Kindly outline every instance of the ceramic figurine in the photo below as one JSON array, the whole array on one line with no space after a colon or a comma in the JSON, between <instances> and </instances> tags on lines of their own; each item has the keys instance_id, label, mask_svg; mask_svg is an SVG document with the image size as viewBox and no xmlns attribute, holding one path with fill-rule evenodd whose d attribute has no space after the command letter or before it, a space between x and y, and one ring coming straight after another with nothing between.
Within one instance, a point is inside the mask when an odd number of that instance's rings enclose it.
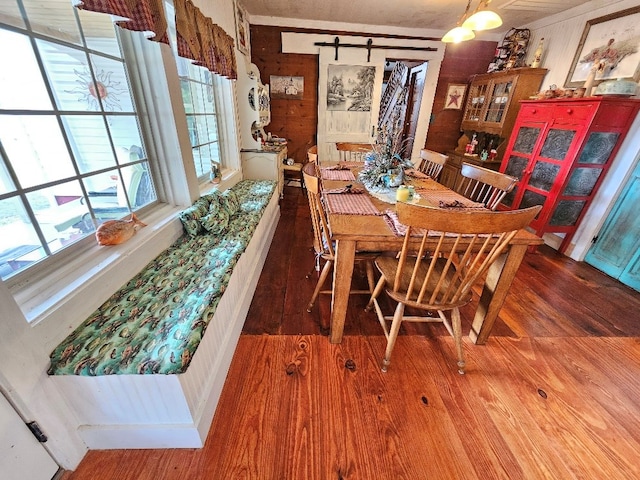
<instances>
[{"instance_id":1,"label":"ceramic figurine","mask_svg":"<svg viewBox=\"0 0 640 480\"><path fill-rule=\"evenodd\" d=\"M128 240L142 227L146 226L146 224L137 219L136 215L132 214L130 220L110 220L103 223L96 229L96 238L99 245L115 245L120 244Z\"/></svg>"}]
</instances>

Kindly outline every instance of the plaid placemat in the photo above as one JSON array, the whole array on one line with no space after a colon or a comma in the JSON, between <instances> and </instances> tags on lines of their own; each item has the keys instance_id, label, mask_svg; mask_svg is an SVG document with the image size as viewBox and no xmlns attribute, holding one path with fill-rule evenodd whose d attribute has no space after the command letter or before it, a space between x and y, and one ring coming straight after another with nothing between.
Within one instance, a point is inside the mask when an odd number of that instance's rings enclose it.
<instances>
[{"instance_id":1,"label":"plaid placemat","mask_svg":"<svg viewBox=\"0 0 640 480\"><path fill-rule=\"evenodd\" d=\"M375 206L367 194L348 194L344 193L342 194L333 194L324 196L325 203L328 213L336 214L359 215L384 215Z\"/></svg>"},{"instance_id":2,"label":"plaid placemat","mask_svg":"<svg viewBox=\"0 0 640 480\"><path fill-rule=\"evenodd\" d=\"M423 179L431 178L428 175L418 170L414 169L407 169L406 171L405 169L405 174L411 177Z\"/></svg>"},{"instance_id":3,"label":"plaid placemat","mask_svg":"<svg viewBox=\"0 0 640 480\"><path fill-rule=\"evenodd\" d=\"M446 190L433 190L420 188L416 188L416 190L422 198L426 200L434 206L442 208L472 209L479 208L485 208L484 204L480 202L475 202L470 200L454 191Z\"/></svg>"},{"instance_id":4,"label":"plaid placemat","mask_svg":"<svg viewBox=\"0 0 640 480\"><path fill-rule=\"evenodd\" d=\"M400 222L397 215L395 211L391 210L386 210L384 213L383 218L389 227L392 232L397 236L405 236L408 227ZM424 229L416 228L412 232L412 236L420 236L424 235Z\"/></svg>"},{"instance_id":5,"label":"plaid placemat","mask_svg":"<svg viewBox=\"0 0 640 480\"><path fill-rule=\"evenodd\" d=\"M355 177L353 173L349 170L336 170L328 168L321 168L321 175L322 179L329 180L338 180L351 181L355 181Z\"/></svg>"}]
</instances>

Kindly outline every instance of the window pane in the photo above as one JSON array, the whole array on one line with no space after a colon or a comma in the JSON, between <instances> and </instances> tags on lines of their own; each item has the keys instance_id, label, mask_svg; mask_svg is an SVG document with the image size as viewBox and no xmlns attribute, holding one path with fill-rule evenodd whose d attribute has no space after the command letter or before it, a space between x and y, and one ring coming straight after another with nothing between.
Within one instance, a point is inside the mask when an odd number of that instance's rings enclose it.
<instances>
[{"instance_id":1,"label":"window pane","mask_svg":"<svg viewBox=\"0 0 640 480\"><path fill-rule=\"evenodd\" d=\"M111 16L96 12L92 12L85 10L75 9L80 19L81 24L86 43L88 48L95 50L121 58L122 56L116 36L115 26Z\"/></svg>"},{"instance_id":2,"label":"window pane","mask_svg":"<svg viewBox=\"0 0 640 480\"><path fill-rule=\"evenodd\" d=\"M80 115L76 116L68 115L62 117L68 135L69 141L72 146L78 167L81 173L87 173L107 168L112 168L116 166L114 155L109 140L103 117L100 115Z\"/></svg>"},{"instance_id":3,"label":"window pane","mask_svg":"<svg viewBox=\"0 0 640 480\"><path fill-rule=\"evenodd\" d=\"M24 4L38 38L0 28L0 63L0 139L2 155L0 159L0 194L14 196L0 200L0 275L5 278L35 262L95 232L95 226L106 219L127 217L130 212L157 200L123 61L117 35L109 15L74 10L68 0L41 2L29 0ZM0 23L17 12L16 3L0 0ZM81 18L87 37L83 42L77 18ZM33 45L37 47L42 66L36 60ZM85 40L91 51L84 49Z\"/></svg>"},{"instance_id":4,"label":"window pane","mask_svg":"<svg viewBox=\"0 0 640 480\"><path fill-rule=\"evenodd\" d=\"M94 70L104 109L108 111L134 112L133 101L128 86L128 82L123 62L110 59L102 56L91 54L90 57Z\"/></svg>"},{"instance_id":5,"label":"window pane","mask_svg":"<svg viewBox=\"0 0 640 480\"><path fill-rule=\"evenodd\" d=\"M23 28L25 27L22 17L17 4L17 0L3 0L0 4L1 5L0 12L0 23L4 23L18 27Z\"/></svg>"},{"instance_id":6,"label":"window pane","mask_svg":"<svg viewBox=\"0 0 640 480\"><path fill-rule=\"evenodd\" d=\"M31 187L36 185L74 176L75 172L55 116L34 116L0 115L0 140L16 173L18 180L23 188Z\"/></svg>"},{"instance_id":7,"label":"window pane","mask_svg":"<svg viewBox=\"0 0 640 480\"><path fill-rule=\"evenodd\" d=\"M118 163L122 164L141 159L147 157L144 153L140 131L136 115L107 115L108 127L112 137L114 145L118 148L124 148L131 151L131 158L128 153L125 159L118 155Z\"/></svg>"},{"instance_id":8,"label":"window pane","mask_svg":"<svg viewBox=\"0 0 640 480\"><path fill-rule=\"evenodd\" d=\"M209 163L210 161L208 145L203 147L195 148L193 150L193 154L196 172L197 176L199 177L210 171L210 167Z\"/></svg>"},{"instance_id":9,"label":"window pane","mask_svg":"<svg viewBox=\"0 0 640 480\"><path fill-rule=\"evenodd\" d=\"M194 112L193 102L192 98L192 94L189 81L185 79L180 79L181 86L182 98L186 113L189 114Z\"/></svg>"},{"instance_id":10,"label":"window pane","mask_svg":"<svg viewBox=\"0 0 640 480\"><path fill-rule=\"evenodd\" d=\"M37 219L48 246L52 253L59 250L66 245L82 237L86 230L85 221L90 218L89 210L83 199L83 194L78 180L69 182L33 192L27 194L27 198Z\"/></svg>"},{"instance_id":11,"label":"window pane","mask_svg":"<svg viewBox=\"0 0 640 480\"><path fill-rule=\"evenodd\" d=\"M74 8L69 0L48 0L44 2L40 0L22 0L33 31L71 43L81 45L81 40L74 13Z\"/></svg>"},{"instance_id":12,"label":"window pane","mask_svg":"<svg viewBox=\"0 0 640 480\"><path fill-rule=\"evenodd\" d=\"M50 110L52 106L28 37L20 34L0 29L0 53L0 96L0 108L7 109L35 110L39 109ZM5 48L9 44L12 48ZM23 94L16 93L23 92Z\"/></svg>"},{"instance_id":13,"label":"window pane","mask_svg":"<svg viewBox=\"0 0 640 480\"><path fill-rule=\"evenodd\" d=\"M0 158L0 194L4 194L15 191L16 189L15 185L11 177L7 168Z\"/></svg>"},{"instance_id":14,"label":"window pane","mask_svg":"<svg viewBox=\"0 0 640 480\"><path fill-rule=\"evenodd\" d=\"M34 262L44 257L45 253L41 246L35 230L19 198L13 197L8 199L0 200L0 277L6 278L25 268Z\"/></svg>"},{"instance_id":15,"label":"window pane","mask_svg":"<svg viewBox=\"0 0 640 480\"><path fill-rule=\"evenodd\" d=\"M97 55L90 55L93 71L96 77L94 83L84 52L75 49L50 42L38 40L37 45L43 57L47 75L52 85L52 89L59 109L71 111L100 111L100 100L105 111L122 111L133 112L133 108L123 64L122 62L113 60Z\"/></svg>"}]
</instances>

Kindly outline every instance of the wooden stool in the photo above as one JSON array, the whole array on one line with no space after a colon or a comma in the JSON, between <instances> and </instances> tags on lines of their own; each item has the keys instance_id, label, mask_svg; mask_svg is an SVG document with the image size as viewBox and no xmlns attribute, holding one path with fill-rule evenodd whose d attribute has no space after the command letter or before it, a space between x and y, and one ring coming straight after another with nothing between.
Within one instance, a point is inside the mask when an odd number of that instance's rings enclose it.
<instances>
[{"instance_id":1,"label":"wooden stool","mask_svg":"<svg viewBox=\"0 0 640 480\"><path fill-rule=\"evenodd\" d=\"M288 165L285 163L282 167L284 173L285 179L285 186L290 181L298 182L300 188L304 188L304 184L302 172L303 164L301 163L295 163L292 165ZM289 172L290 176L287 175Z\"/></svg>"}]
</instances>

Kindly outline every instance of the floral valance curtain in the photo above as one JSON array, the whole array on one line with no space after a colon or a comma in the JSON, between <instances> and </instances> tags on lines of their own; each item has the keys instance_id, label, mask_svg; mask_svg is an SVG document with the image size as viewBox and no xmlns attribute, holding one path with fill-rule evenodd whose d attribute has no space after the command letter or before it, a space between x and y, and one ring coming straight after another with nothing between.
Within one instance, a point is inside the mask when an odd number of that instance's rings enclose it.
<instances>
[{"instance_id":1,"label":"floral valance curtain","mask_svg":"<svg viewBox=\"0 0 640 480\"><path fill-rule=\"evenodd\" d=\"M73 0L73 4L78 8L90 11L110 14L126 18L128 20L120 20L115 23L122 28L135 31L147 31L152 32L153 36L148 39L168 44L169 39L166 19L163 6L163 0Z\"/></svg>"},{"instance_id":2,"label":"floral valance curtain","mask_svg":"<svg viewBox=\"0 0 640 480\"><path fill-rule=\"evenodd\" d=\"M179 56L193 60L196 65L202 66L213 72L231 79L237 79L237 68L234 45L234 40L219 26L213 23L211 19L207 17L189 0L174 0L176 14L177 46Z\"/></svg>"}]
</instances>

